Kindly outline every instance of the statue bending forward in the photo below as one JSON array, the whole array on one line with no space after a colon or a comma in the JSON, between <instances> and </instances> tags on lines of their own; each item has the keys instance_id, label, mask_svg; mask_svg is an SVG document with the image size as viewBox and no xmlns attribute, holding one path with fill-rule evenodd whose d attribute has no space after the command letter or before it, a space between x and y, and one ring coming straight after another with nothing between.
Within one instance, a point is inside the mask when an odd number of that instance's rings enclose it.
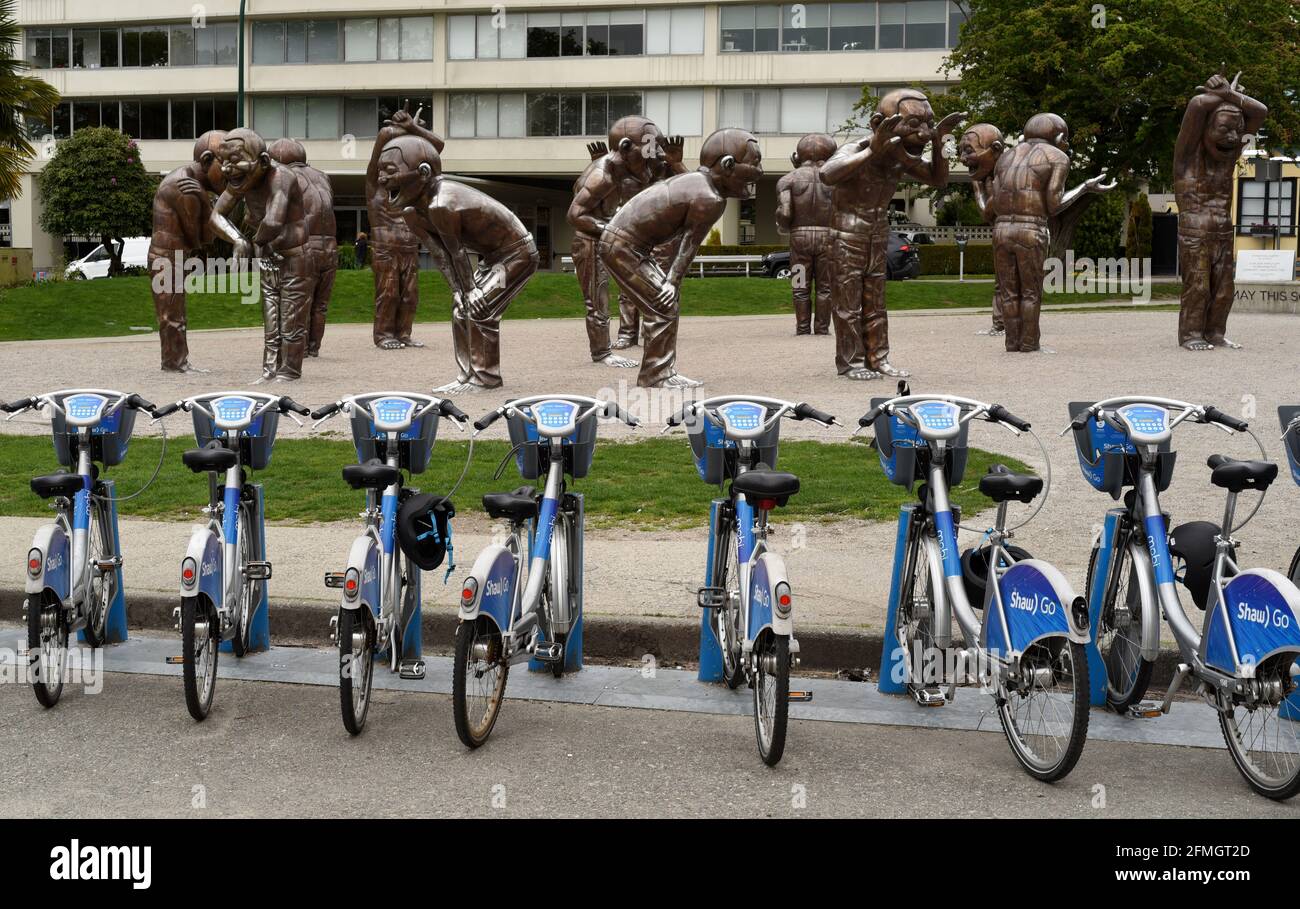
<instances>
[{"instance_id":1,"label":"statue bending forward","mask_svg":"<svg viewBox=\"0 0 1300 909\"><path fill-rule=\"evenodd\" d=\"M1234 170L1249 135L1257 132L1267 115L1267 107L1239 90L1236 78L1230 83L1222 76L1215 73L1188 103L1176 143L1174 162L1174 187L1178 210L1179 267L1182 284L1177 342L1188 350L1209 350L1216 346L1240 347L1225 337L1226 324L1234 298L1234 226L1231 215Z\"/></svg>"},{"instance_id":2,"label":"statue bending forward","mask_svg":"<svg viewBox=\"0 0 1300 909\"><path fill-rule=\"evenodd\" d=\"M337 270L337 228L333 205L333 191L328 175L307 164L305 149L301 142L289 137L274 141L269 150L272 157L295 174L303 191L308 230L308 255L312 264L311 286L307 315L306 356L319 357L328 309Z\"/></svg>"},{"instance_id":3,"label":"statue bending forward","mask_svg":"<svg viewBox=\"0 0 1300 909\"><path fill-rule=\"evenodd\" d=\"M821 180L821 167L836 151L835 139L825 134L810 134L801 138L791 159L796 169L781 177L777 184L778 197L776 215L778 230L790 235L790 258L792 297L796 320L796 335L829 334L833 272L831 233L832 189ZM815 319L812 288L815 281Z\"/></svg>"}]
</instances>

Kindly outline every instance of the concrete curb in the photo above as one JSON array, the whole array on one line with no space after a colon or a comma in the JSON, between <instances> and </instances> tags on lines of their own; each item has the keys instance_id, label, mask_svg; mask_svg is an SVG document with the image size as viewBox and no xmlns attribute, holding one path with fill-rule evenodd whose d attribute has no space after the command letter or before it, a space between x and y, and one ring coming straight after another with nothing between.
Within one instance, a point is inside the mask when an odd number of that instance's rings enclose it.
<instances>
[{"instance_id":1,"label":"concrete curb","mask_svg":"<svg viewBox=\"0 0 1300 909\"><path fill-rule=\"evenodd\" d=\"M686 620L648 617L618 617L596 614L587 616L584 637L584 654L594 660L614 662L638 662L649 653L660 663L690 665L698 663L699 623ZM795 629L801 646L801 669L828 672L849 668L870 670L874 679L879 673L885 636L880 631L804 625ZM271 601L272 637L279 643L317 647L328 645L328 620L334 613L330 606ZM128 623L131 630L171 631L177 598L148 593L129 595ZM427 608L423 614L422 632L426 653L450 653L458 615L449 608ZM1149 698L1160 699L1172 679L1181 656L1175 650L1162 650L1154 668ZM0 592L0 621L21 623L24 593L5 589Z\"/></svg>"}]
</instances>

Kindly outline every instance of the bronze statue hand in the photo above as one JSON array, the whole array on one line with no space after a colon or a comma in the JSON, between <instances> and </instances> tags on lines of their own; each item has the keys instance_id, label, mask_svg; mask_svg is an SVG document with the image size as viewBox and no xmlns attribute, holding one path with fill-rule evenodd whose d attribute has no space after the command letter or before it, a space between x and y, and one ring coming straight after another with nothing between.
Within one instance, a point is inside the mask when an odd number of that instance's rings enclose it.
<instances>
[{"instance_id":1,"label":"bronze statue hand","mask_svg":"<svg viewBox=\"0 0 1300 909\"><path fill-rule=\"evenodd\" d=\"M390 119L385 121L384 125L403 132L409 132L416 122L413 116L407 110L399 110L394 112Z\"/></svg>"},{"instance_id":2,"label":"bronze statue hand","mask_svg":"<svg viewBox=\"0 0 1300 909\"><path fill-rule=\"evenodd\" d=\"M664 305L670 305L676 301L678 294L678 289L674 283L670 280L665 280L656 295L656 301Z\"/></svg>"},{"instance_id":3,"label":"bronze statue hand","mask_svg":"<svg viewBox=\"0 0 1300 909\"><path fill-rule=\"evenodd\" d=\"M201 195L205 193L203 188L196 179L189 177L180 177L174 184L178 191L184 194L195 195Z\"/></svg>"},{"instance_id":4,"label":"bronze statue hand","mask_svg":"<svg viewBox=\"0 0 1300 909\"><path fill-rule=\"evenodd\" d=\"M666 137L661 136L659 141L665 153L665 159L669 165L678 165L682 163L684 151L684 137L675 134L674 136Z\"/></svg>"},{"instance_id":5,"label":"bronze statue hand","mask_svg":"<svg viewBox=\"0 0 1300 909\"><path fill-rule=\"evenodd\" d=\"M602 140L597 140L587 144L587 150L592 161L600 159L608 153L608 145Z\"/></svg>"},{"instance_id":6,"label":"bronze statue hand","mask_svg":"<svg viewBox=\"0 0 1300 909\"><path fill-rule=\"evenodd\" d=\"M965 111L951 113L946 116L937 124L935 128L933 141L936 148L940 146L944 137L950 134L957 125L966 119L970 115Z\"/></svg>"},{"instance_id":7,"label":"bronze statue hand","mask_svg":"<svg viewBox=\"0 0 1300 909\"><path fill-rule=\"evenodd\" d=\"M884 119L872 133L868 140L873 154L882 155L890 145L896 145L901 141L901 137L893 135L893 131L902 120L902 115L896 114Z\"/></svg>"},{"instance_id":8,"label":"bronze statue hand","mask_svg":"<svg viewBox=\"0 0 1300 909\"><path fill-rule=\"evenodd\" d=\"M1085 191L1097 193L1106 192L1116 188L1118 182L1113 180L1109 183L1106 183L1107 172L1103 169L1098 175L1085 181Z\"/></svg>"},{"instance_id":9,"label":"bronze statue hand","mask_svg":"<svg viewBox=\"0 0 1300 909\"><path fill-rule=\"evenodd\" d=\"M247 260L252 258L253 251L251 243L245 239L240 239L234 243L233 257L237 260Z\"/></svg>"},{"instance_id":10,"label":"bronze statue hand","mask_svg":"<svg viewBox=\"0 0 1300 909\"><path fill-rule=\"evenodd\" d=\"M479 287L475 286L464 295L465 310L471 319L480 319L485 315L486 305L486 298L483 292Z\"/></svg>"}]
</instances>

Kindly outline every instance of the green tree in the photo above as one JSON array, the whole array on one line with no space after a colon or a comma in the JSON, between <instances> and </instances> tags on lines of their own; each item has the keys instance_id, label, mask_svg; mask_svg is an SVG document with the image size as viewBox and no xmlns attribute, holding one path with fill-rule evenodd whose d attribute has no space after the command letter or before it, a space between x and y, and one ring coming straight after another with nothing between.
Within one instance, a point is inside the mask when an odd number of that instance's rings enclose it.
<instances>
[{"instance_id":1,"label":"green tree","mask_svg":"<svg viewBox=\"0 0 1300 909\"><path fill-rule=\"evenodd\" d=\"M52 109L59 103L60 95L53 87L41 80L25 74L29 64L13 55L22 45L22 30L15 17L16 0L0 0L0 200L11 199L19 194L21 176L36 153L27 138L24 121L28 118L49 122Z\"/></svg>"},{"instance_id":2,"label":"green tree","mask_svg":"<svg viewBox=\"0 0 1300 909\"><path fill-rule=\"evenodd\" d=\"M1099 196L1078 220L1072 245L1077 257L1096 259L1119 257L1121 251L1126 209L1126 198L1117 190Z\"/></svg>"},{"instance_id":3,"label":"green tree","mask_svg":"<svg viewBox=\"0 0 1300 909\"><path fill-rule=\"evenodd\" d=\"M158 178L145 171L136 142L108 126L78 129L72 137L59 142L55 153L40 175L39 182L44 208L40 219L41 227L53 235L99 237L111 256L109 276L118 274L122 271L121 254L123 237L148 235L151 231L151 205Z\"/></svg>"},{"instance_id":4,"label":"green tree","mask_svg":"<svg viewBox=\"0 0 1300 909\"><path fill-rule=\"evenodd\" d=\"M1271 108L1264 130L1270 148L1290 151L1300 143L1300 5L1294 0L1109 0L1101 5L1087 0L961 0L968 17L944 70L961 81L948 94L976 120L991 122L1015 136L1034 112L1050 111L1061 115L1071 127L1072 183L1103 169L1120 181L1119 194L1132 193L1141 183L1162 186L1170 184L1174 145L1187 101L1213 72L1231 77L1241 70L1241 88ZM1101 196L1088 194L1053 225L1052 253L1059 256L1071 243L1075 224Z\"/></svg>"},{"instance_id":5,"label":"green tree","mask_svg":"<svg viewBox=\"0 0 1300 909\"><path fill-rule=\"evenodd\" d=\"M1146 259L1151 257L1153 245L1153 228L1152 211L1146 194L1138 194L1130 206L1126 233L1127 237L1126 256L1131 259Z\"/></svg>"}]
</instances>

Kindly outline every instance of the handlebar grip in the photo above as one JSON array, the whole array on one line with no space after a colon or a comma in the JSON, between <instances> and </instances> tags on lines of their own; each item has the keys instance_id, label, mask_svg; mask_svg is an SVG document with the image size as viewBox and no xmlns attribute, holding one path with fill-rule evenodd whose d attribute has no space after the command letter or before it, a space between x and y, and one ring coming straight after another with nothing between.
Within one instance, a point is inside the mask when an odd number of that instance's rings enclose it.
<instances>
[{"instance_id":1,"label":"handlebar grip","mask_svg":"<svg viewBox=\"0 0 1300 909\"><path fill-rule=\"evenodd\" d=\"M991 419L1004 423L1011 426L1020 431L1029 431L1031 427L1030 422L1011 414L1003 405L996 404L988 409L988 414Z\"/></svg>"},{"instance_id":2,"label":"handlebar grip","mask_svg":"<svg viewBox=\"0 0 1300 909\"><path fill-rule=\"evenodd\" d=\"M139 410L143 410L151 412L155 411L155 405L138 394L131 394L125 401L126 406Z\"/></svg>"},{"instance_id":3,"label":"handlebar grip","mask_svg":"<svg viewBox=\"0 0 1300 909\"><path fill-rule=\"evenodd\" d=\"M883 412L883 407L874 407L861 417L859 419L858 423L860 427L866 427L871 425Z\"/></svg>"},{"instance_id":4,"label":"handlebar grip","mask_svg":"<svg viewBox=\"0 0 1300 909\"><path fill-rule=\"evenodd\" d=\"M444 416L453 418L459 422L464 423L468 420L468 416L449 400L442 399L439 406L440 413Z\"/></svg>"},{"instance_id":5,"label":"handlebar grip","mask_svg":"<svg viewBox=\"0 0 1300 909\"><path fill-rule=\"evenodd\" d=\"M341 408L340 402L335 402L321 407L309 414L310 418L314 420L319 420L338 412Z\"/></svg>"},{"instance_id":6,"label":"handlebar grip","mask_svg":"<svg viewBox=\"0 0 1300 909\"><path fill-rule=\"evenodd\" d=\"M634 427L639 426L639 421L630 414L625 411L614 401L608 401L605 407L605 416L619 419L629 426Z\"/></svg>"},{"instance_id":7,"label":"handlebar grip","mask_svg":"<svg viewBox=\"0 0 1300 909\"><path fill-rule=\"evenodd\" d=\"M160 408L154 408L152 412L155 419L161 419L181 409L180 401L171 404L165 405Z\"/></svg>"},{"instance_id":8,"label":"handlebar grip","mask_svg":"<svg viewBox=\"0 0 1300 909\"><path fill-rule=\"evenodd\" d=\"M666 425L670 427L674 427L679 425L685 420L687 408L685 406L678 411L667 418Z\"/></svg>"},{"instance_id":9,"label":"handlebar grip","mask_svg":"<svg viewBox=\"0 0 1300 909\"><path fill-rule=\"evenodd\" d=\"M834 422L835 417L806 403L800 403L795 407L793 412L797 418L801 419L810 418L822 423L829 424Z\"/></svg>"},{"instance_id":10,"label":"handlebar grip","mask_svg":"<svg viewBox=\"0 0 1300 909\"><path fill-rule=\"evenodd\" d=\"M279 406L282 411L291 411L300 415L306 416L310 416L311 412L310 409L298 403L288 396L281 397Z\"/></svg>"},{"instance_id":11,"label":"handlebar grip","mask_svg":"<svg viewBox=\"0 0 1300 909\"><path fill-rule=\"evenodd\" d=\"M499 410L495 410L491 412L475 421L473 425L475 429L480 431L486 429L503 416L503 411Z\"/></svg>"},{"instance_id":12,"label":"handlebar grip","mask_svg":"<svg viewBox=\"0 0 1300 909\"><path fill-rule=\"evenodd\" d=\"M2 409L6 412L11 413L25 409L31 406L35 403L35 398L29 397L3 405Z\"/></svg>"},{"instance_id":13,"label":"handlebar grip","mask_svg":"<svg viewBox=\"0 0 1300 909\"><path fill-rule=\"evenodd\" d=\"M1206 421L1215 423L1236 431L1243 432L1247 430L1249 425L1247 421L1226 414L1212 406L1207 406L1204 410L1204 416Z\"/></svg>"}]
</instances>

